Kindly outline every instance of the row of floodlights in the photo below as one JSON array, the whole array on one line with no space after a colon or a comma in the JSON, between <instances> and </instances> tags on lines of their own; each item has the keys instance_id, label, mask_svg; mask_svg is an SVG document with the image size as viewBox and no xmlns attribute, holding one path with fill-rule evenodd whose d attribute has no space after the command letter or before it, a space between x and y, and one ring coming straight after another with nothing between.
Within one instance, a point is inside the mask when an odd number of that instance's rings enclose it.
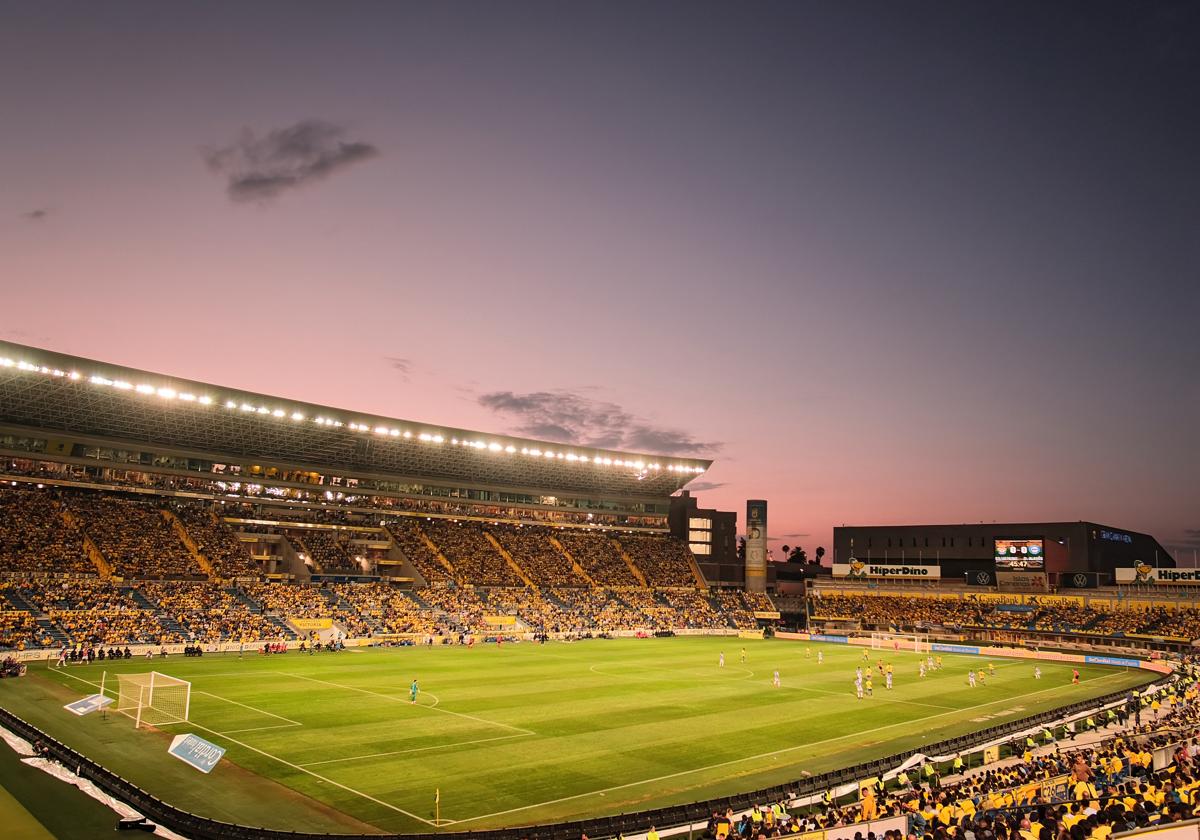
<instances>
[{"instance_id":1,"label":"row of floodlights","mask_svg":"<svg viewBox=\"0 0 1200 840\"><path fill-rule=\"evenodd\" d=\"M574 453L508 445L480 440L468 440L451 437L448 441L450 445L495 453L521 454L527 456L578 463L623 467L644 471L665 469L659 464L629 459L582 455ZM215 402L210 396L178 391L168 387L157 387L147 384L135 384L94 374L86 379L91 384L160 398L210 406ZM424 432L416 433L398 428L353 422L347 424L340 420L319 416L311 419L314 424L325 427L342 428L361 433L372 433L381 437L412 439L435 444L445 444L448 440L441 434ZM223 406L227 409L249 414L273 416L280 419L289 417L293 422L302 422L308 419L305 414L298 411L289 412L227 399ZM0 357L0 367L11 368L77 381L85 378L78 372L46 367ZM704 472L704 467L668 464L665 468L669 472L696 474Z\"/></svg>"}]
</instances>

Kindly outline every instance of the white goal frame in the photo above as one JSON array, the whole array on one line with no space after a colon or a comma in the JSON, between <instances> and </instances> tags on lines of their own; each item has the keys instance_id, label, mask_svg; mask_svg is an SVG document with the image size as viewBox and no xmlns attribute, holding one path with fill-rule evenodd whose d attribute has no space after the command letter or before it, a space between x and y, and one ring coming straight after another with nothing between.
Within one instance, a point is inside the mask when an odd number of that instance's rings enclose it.
<instances>
[{"instance_id":1,"label":"white goal frame","mask_svg":"<svg viewBox=\"0 0 1200 840\"><path fill-rule=\"evenodd\" d=\"M140 728L143 722L149 725L156 725L185 722L189 719L191 683L156 671L146 673L117 675L119 684L117 695L116 711L135 719L135 728Z\"/></svg>"},{"instance_id":2,"label":"white goal frame","mask_svg":"<svg viewBox=\"0 0 1200 840\"><path fill-rule=\"evenodd\" d=\"M872 632L870 636L872 650L893 650L899 645L900 649L913 651L919 653L928 653L932 650L928 634Z\"/></svg>"}]
</instances>

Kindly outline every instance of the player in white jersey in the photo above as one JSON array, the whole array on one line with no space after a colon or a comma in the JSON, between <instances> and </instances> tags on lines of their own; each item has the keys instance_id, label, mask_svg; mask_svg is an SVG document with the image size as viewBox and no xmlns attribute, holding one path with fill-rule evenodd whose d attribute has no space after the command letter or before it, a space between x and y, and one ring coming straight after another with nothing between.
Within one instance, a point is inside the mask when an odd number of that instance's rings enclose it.
<instances>
[{"instance_id":1,"label":"player in white jersey","mask_svg":"<svg viewBox=\"0 0 1200 840\"><path fill-rule=\"evenodd\" d=\"M863 699L864 695L862 676L858 676L855 680L854 684L856 692L857 699Z\"/></svg>"},{"instance_id":2,"label":"player in white jersey","mask_svg":"<svg viewBox=\"0 0 1200 840\"><path fill-rule=\"evenodd\" d=\"M773 676L773 687L781 687L780 675L778 670L775 670Z\"/></svg>"},{"instance_id":3,"label":"player in white jersey","mask_svg":"<svg viewBox=\"0 0 1200 840\"><path fill-rule=\"evenodd\" d=\"M724 654L722 651L719 655L719 667L723 668L725 665L725 659Z\"/></svg>"},{"instance_id":4,"label":"player in white jersey","mask_svg":"<svg viewBox=\"0 0 1200 840\"><path fill-rule=\"evenodd\" d=\"M971 688L976 687L976 680L975 673L973 670L968 672L968 683Z\"/></svg>"},{"instance_id":5,"label":"player in white jersey","mask_svg":"<svg viewBox=\"0 0 1200 840\"><path fill-rule=\"evenodd\" d=\"M927 673L926 665L924 661L919 662L919 675L922 679L926 677Z\"/></svg>"},{"instance_id":6,"label":"player in white jersey","mask_svg":"<svg viewBox=\"0 0 1200 840\"><path fill-rule=\"evenodd\" d=\"M55 667L65 667L67 663L68 646L64 645L60 650Z\"/></svg>"},{"instance_id":7,"label":"player in white jersey","mask_svg":"<svg viewBox=\"0 0 1200 840\"><path fill-rule=\"evenodd\" d=\"M890 691L893 687L893 673L889 671L885 675L885 688Z\"/></svg>"},{"instance_id":8,"label":"player in white jersey","mask_svg":"<svg viewBox=\"0 0 1200 840\"><path fill-rule=\"evenodd\" d=\"M818 651L817 656L817 660L818 664L823 664L823 651Z\"/></svg>"},{"instance_id":9,"label":"player in white jersey","mask_svg":"<svg viewBox=\"0 0 1200 840\"><path fill-rule=\"evenodd\" d=\"M1040 681L1042 674L1040 666L1035 666L1034 671L1034 678Z\"/></svg>"},{"instance_id":10,"label":"player in white jersey","mask_svg":"<svg viewBox=\"0 0 1200 840\"><path fill-rule=\"evenodd\" d=\"M863 669L859 666L856 670L856 679L860 681L863 677Z\"/></svg>"}]
</instances>

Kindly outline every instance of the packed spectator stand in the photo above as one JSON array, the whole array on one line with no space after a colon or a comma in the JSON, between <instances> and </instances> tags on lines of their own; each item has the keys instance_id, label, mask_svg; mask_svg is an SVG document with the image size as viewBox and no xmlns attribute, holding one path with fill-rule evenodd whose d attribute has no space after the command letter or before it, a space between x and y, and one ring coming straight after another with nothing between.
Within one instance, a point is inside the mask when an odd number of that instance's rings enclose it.
<instances>
[{"instance_id":1,"label":"packed spectator stand","mask_svg":"<svg viewBox=\"0 0 1200 840\"><path fill-rule=\"evenodd\" d=\"M1187 605L1168 607L1146 601L1126 601L1108 608L1042 595L1014 596L1011 604L998 600L978 600L969 593L960 598L936 598L891 594L817 595L809 599L808 614L812 622L853 620L867 627L902 630L924 630L932 627L1002 631L1056 633L1119 638L1126 635L1173 638L1190 641L1200 637L1200 609Z\"/></svg>"},{"instance_id":2,"label":"packed spectator stand","mask_svg":"<svg viewBox=\"0 0 1200 840\"><path fill-rule=\"evenodd\" d=\"M152 495L29 487L0 487L0 568L5 609L0 610L0 647L18 649L80 645L103 646L189 644L293 639L308 634L293 621L324 619L335 634L383 640L416 636L441 639L514 632L592 634L625 631L664 632L682 629L749 629L756 626L746 595L701 591L686 547L659 536L625 536L626 545L602 529L571 530L467 520L391 516L381 521L333 509L281 508L276 521L247 506ZM309 577L290 573L267 576L262 556L256 559L246 548L258 534L289 542L296 557L310 558ZM371 544L375 560L391 551L393 572L406 562L418 578L364 573L369 560L355 546Z\"/></svg>"}]
</instances>

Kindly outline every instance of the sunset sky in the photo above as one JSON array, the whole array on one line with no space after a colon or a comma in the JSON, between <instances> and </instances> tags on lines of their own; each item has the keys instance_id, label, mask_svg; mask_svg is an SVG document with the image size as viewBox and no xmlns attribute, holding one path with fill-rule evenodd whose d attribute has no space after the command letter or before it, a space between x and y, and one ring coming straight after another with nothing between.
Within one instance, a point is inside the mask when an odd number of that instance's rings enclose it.
<instances>
[{"instance_id":1,"label":"sunset sky","mask_svg":"<svg viewBox=\"0 0 1200 840\"><path fill-rule=\"evenodd\" d=\"M772 536L785 543L829 547L833 525L1088 519L1155 534L1190 565L1200 532L1200 11L1197 3L826 3L2 3L0 58L0 338L226 385L428 422L715 458L714 468L693 485L703 503L744 513L745 498L769 499Z\"/></svg>"}]
</instances>

